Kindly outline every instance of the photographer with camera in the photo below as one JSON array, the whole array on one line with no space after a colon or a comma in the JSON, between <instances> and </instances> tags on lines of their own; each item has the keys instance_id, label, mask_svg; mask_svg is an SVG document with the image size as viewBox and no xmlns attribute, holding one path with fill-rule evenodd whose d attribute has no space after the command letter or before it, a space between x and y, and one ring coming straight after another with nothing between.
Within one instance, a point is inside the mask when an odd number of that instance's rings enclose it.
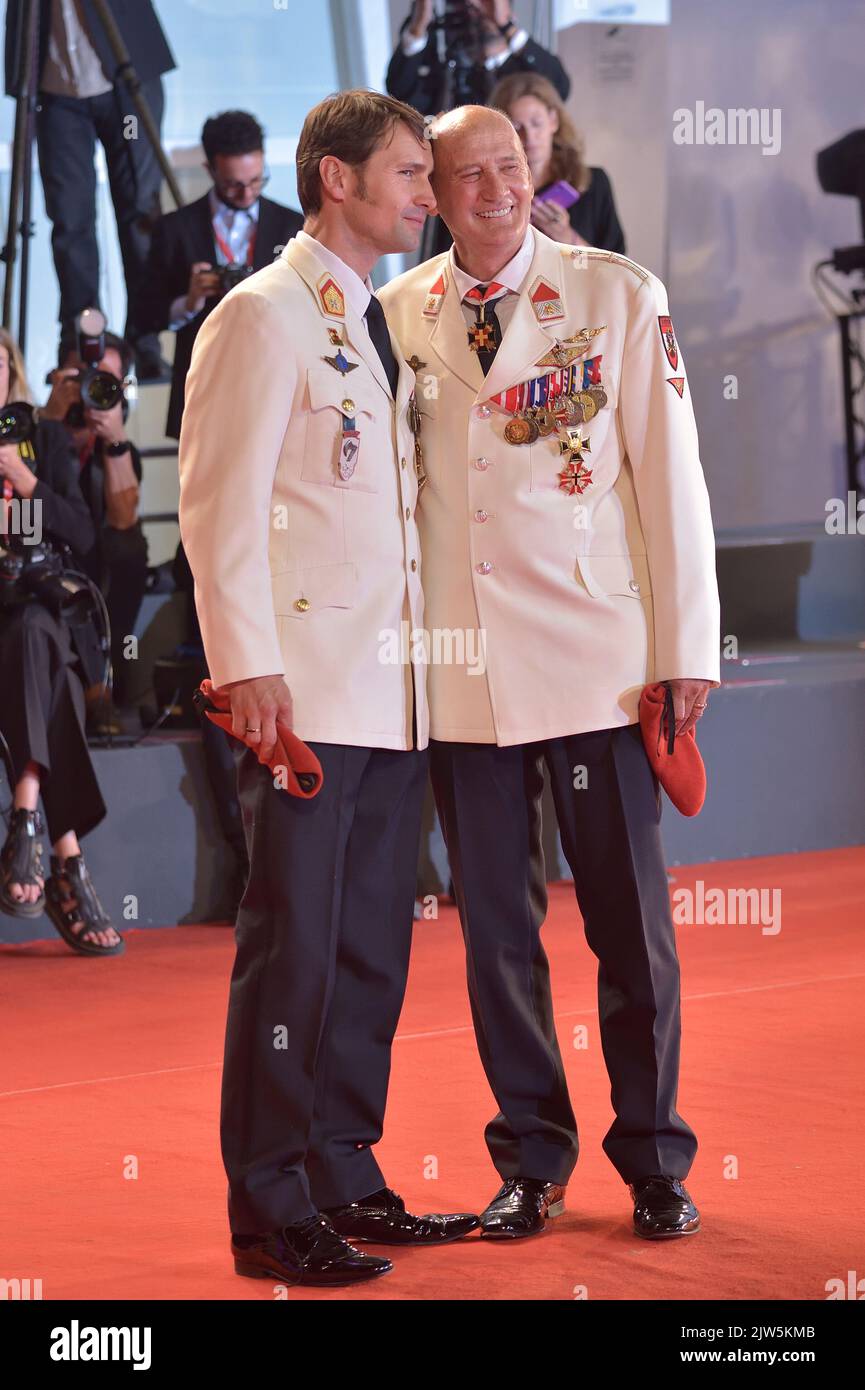
<instances>
[{"instance_id":1,"label":"photographer with camera","mask_svg":"<svg viewBox=\"0 0 865 1390\"><path fill-rule=\"evenodd\" d=\"M248 112L229 110L206 120L200 137L206 158L203 166L212 179L212 186L205 196L159 219L154 230L140 315L151 331L173 330L176 336L166 434L179 440L186 382L194 341L202 324L228 290L255 271L266 266L303 225L302 215L261 195L269 179L264 160L264 133L258 121Z\"/></svg>"},{"instance_id":2,"label":"photographer with camera","mask_svg":"<svg viewBox=\"0 0 865 1390\"><path fill-rule=\"evenodd\" d=\"M441 19L435 17L434 0L416 0L403 26L386 74L386 92L430 116L460 104L487 104L492 87L498 79L520 72L534 72L549 79L564 101L570 92L570 79L558 58L533 40L514 20L510 0L446 0Z\"/></svg>"},{"instance_id":3,"label":"photographer with camera","mask_svg":"<svg viewBox=\"0 0 865 1390\"><path fill-rule=\"evenodd\" d=\"M107 814L86 743L82 681L76 663L93 668L93 643L88 663L78 639L87 628L87 610L94 596L79 574L81 557L93 546L94 526L79 486L77 465L64 427L38 417L32 407L20 350L8 331L0 328L0 671L0 732L14 799L5 842L0 850L0 908L13 917L31 919L45 911L64 940L77 952L92 955L118 955L125 946L98 900L78 842ZM46 826L37 808L40 790L52 849L49 877L43 876L41 835Z\"/></svg>"},{"instance_id":4,"label":"photographer with camera","mask_svg":"<svg viewBox=\"0 0 865 1390\"><path fill-rule=\"evenodd\" d=\"M140 453L126 435L125 422L128 409L123 386L132 364L132 352L126 341L105 330L105 320L98 310L85 310L78 318L78 348L68 354L61 367L51 374L52 389L41 418L63 422L79 459L80 486L95 525L95 541L84 558L84 569L105 596L110 625L115 701L122 706L128 697L128 668L124 653L124 639L133 631L146 587L148 548L138 515L142 469ZM108 690L99 682L87 689L88 729L92 734L121 732Z\"/></svg>"}]
</instances>

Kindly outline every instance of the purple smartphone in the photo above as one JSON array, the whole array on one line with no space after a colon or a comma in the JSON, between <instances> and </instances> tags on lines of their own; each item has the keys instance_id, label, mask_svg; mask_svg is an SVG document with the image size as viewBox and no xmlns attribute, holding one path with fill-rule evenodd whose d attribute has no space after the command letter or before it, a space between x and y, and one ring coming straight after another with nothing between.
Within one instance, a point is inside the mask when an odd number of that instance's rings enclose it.
<instances>
[{"instance_id":1,"label":"purple smartphone","mask_svg":"<svg viewBox=\"0 0 865 1390\"><path fill-rule=\"evenodd\" d=\"M539 200L552 202L567 210L579 200L580 194L571 184L564 180L558 180L541 193L535 195Z\"/></svg>"}]
</instances>

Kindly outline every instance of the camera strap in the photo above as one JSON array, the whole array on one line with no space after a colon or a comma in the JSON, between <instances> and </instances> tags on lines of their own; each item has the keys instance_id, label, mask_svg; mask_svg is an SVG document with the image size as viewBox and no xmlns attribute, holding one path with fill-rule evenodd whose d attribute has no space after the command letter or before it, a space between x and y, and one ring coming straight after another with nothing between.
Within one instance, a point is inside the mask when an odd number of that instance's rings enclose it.
<instances>
[{"instance_id":1,"label":"camera strap","mask_svg":"<svg viewBox=\"0 0 865 1390\"><path fill-rule=\"evenodd\" d=\"M226 264L237 264L231 248L221 235L214 223L212 228L215 241L219 249L226 258ZM246 263L251 268L253 263L257 231L257 223L253 225L247 248Z\"/></svg>"}]
</instances>

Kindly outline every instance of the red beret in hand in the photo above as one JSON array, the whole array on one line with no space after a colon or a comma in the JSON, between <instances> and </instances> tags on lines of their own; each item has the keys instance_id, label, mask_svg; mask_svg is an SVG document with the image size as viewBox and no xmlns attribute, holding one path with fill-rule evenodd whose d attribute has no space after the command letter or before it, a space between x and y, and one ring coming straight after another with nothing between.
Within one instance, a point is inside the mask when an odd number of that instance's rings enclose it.
<instances>
[{"instance_id":1,"label":"red beret in hand","mask_svg":"<svg viewBox=\"0 0 865 1390\"><path fill-rule=\"evenodd\" d=\"M284 723L276 720L276 742L273 753L267 764L275 775L280 775L284 781L284 789L295 796L308 800L319 792L323 783L323 773L319 760L309 747ZM211 721L248 746L258 755L261 741L252 741L249 735L241 736L233 732L229 691L216 688L208 677L193 694L193 702L199 713L205 713Z\"/></svg>"},{"instance_id":2,"label":"red beret in hand","mask_svg":"<svg viewBox=\"0 0 865 1390\"><path fill-rule=\"evenodd\" d=\"M676 736L673 697L669 686L664 683L646 685L641 694L639 705L639 720L643 739L650 765L674 806L685 816L694 816L702 809L706 793L706 775L704 763L696 743L695 728L691 727L684 736Z\"/></svg>"}]
</instances>

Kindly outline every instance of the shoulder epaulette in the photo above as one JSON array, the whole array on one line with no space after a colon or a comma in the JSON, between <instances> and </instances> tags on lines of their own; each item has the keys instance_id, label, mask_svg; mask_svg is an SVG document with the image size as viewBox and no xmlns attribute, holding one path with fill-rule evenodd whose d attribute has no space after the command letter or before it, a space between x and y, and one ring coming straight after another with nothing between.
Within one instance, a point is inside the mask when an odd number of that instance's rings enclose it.
<instances>
[{"instance_id":1,"label":"shoulder epaulette","mask_svg":"<svg viewBox=\"0 0 865 1390\"><path fill-rule=\"evenodd\" d=\"M649 272L643 267L621 254L602 249L589 247L577 247L564 250L563 255L579 265L581 261L593 260L610 262L623 265L629 269L644 283L649 279Z\"/></svg>"}]
</instances>

